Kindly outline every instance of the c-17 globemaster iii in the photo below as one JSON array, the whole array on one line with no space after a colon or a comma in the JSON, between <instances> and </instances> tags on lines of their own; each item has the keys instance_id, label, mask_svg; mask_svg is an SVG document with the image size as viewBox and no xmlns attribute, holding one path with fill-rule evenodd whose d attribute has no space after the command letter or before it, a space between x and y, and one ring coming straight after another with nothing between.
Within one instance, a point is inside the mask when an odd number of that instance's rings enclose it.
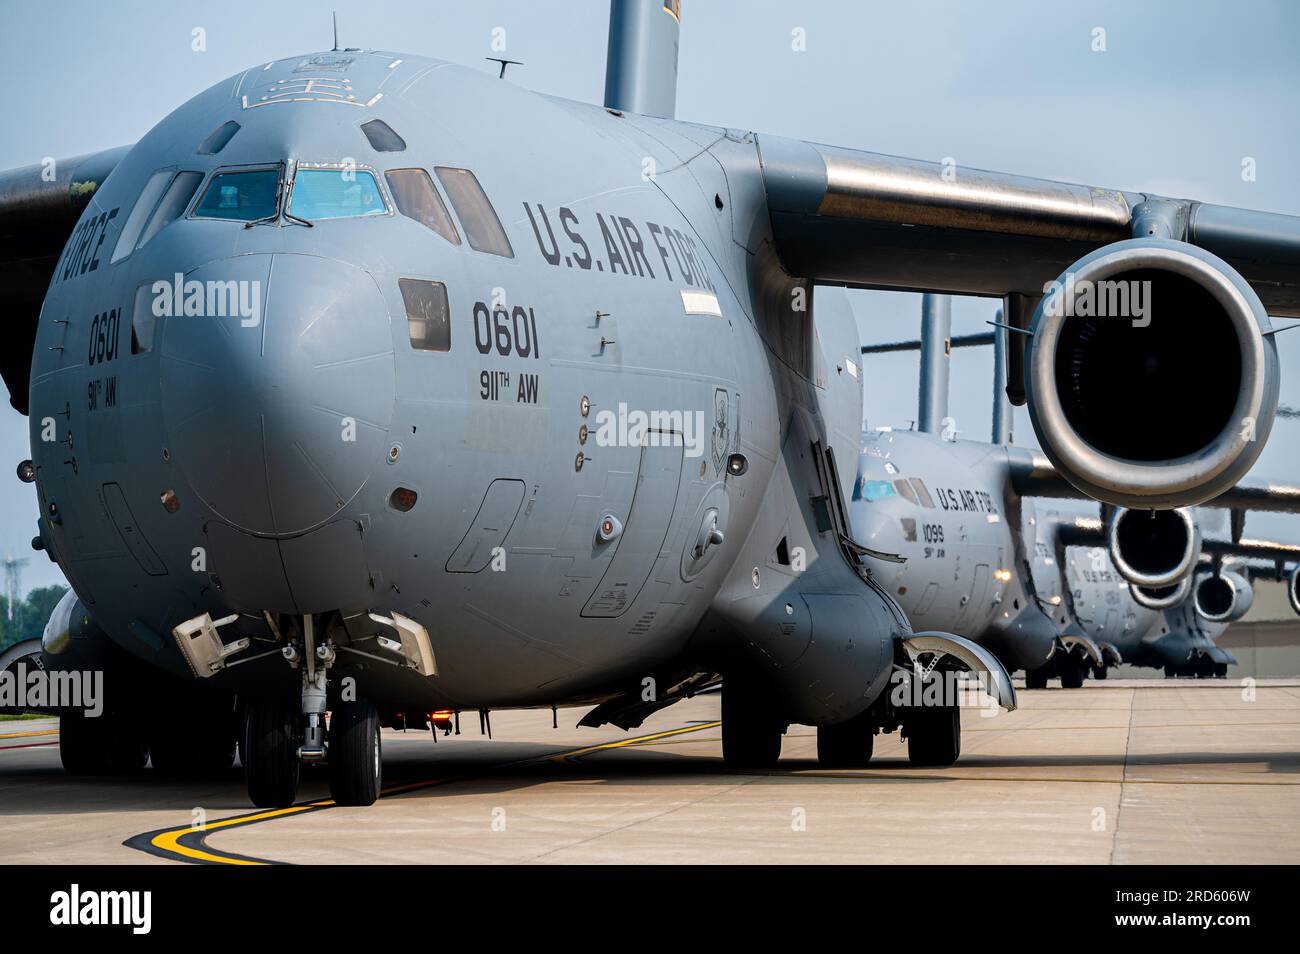
<instances>
[{"instance_id":1,"label":"c-17 globemaster iii","mask_svg":"<svg viewBox=\"0 0 1300 954\"><path fill-rule=\"evenodd\" d=\"M48 670L103 669L108 710L96 720L63 713L61 754L71 770L130 770L144 763L229 768L237 737L253 802L281 806L295 799L301 762L327 759L337 802L372 803L382 783L381 725L424 725L431 710L599 705L584 721L630 725L722 675L724 752L731 765L772 765L787 724L825 726L842 752L884 724L904 724L918 762L951 762L960 742L953 708L894 704L886 690L896 670L974 668L1013 706L1005 671L983 647L954 634L918 632L868 568L846 518L861 413L855 330L822 334L826 374L819 375L814 282L999 297L1019 344L1008 379L1027 403L1045 456L1029 476L1063 480L1110 504L1161 509L1219 497L1246 473L1271 431L1280 378L1270 315L1300 316L1300 219L1185 200L1041 180L924 162L672 119L680 2L624 0L613 5L605 104L587 105L529 91L482 72L408 53L338 48L254 64L187 101L132 146L0 174L0 265L11 332L1 367L16 409L29 415L32 455L18 470L38 487L39 547L56 559L76 593L39 655ZM1149 280L1146 326L1076 308L1080 288ZM830 419L851 406L856 419L848 432ZM780 558L799 547L802 573Z\"/></svg>"},{"instance_id":2,"label":"c-17 globemaster iii","mask_svg":"<svg viewBox=\"0 0 1300 954\"><path fill-rule=\"evenodd\" d=\"M1120 662L1163 668L1168 675L1223 675L1234 658L1214 643L1215 637L1250 608L1253 571L1225 561L1249 557L1274 560L1273 574L1300 556L1300 546L1242 538L1246 513L1252 507L1287 510L1300 488L1244 482L1208 504L1232 510L1232 540L1209 540L1201 534L1198 514L1186 508L1156 513L1109 507L1103 518L1058 511L1052 498L1082 496L1065 482L1046 477L1036 451L1013 445L1003 386L1006 331L951 337L949 303L937 296L925 296L920 340L865 345L863 354L920 351L917 429L882 427L865 433L849 513L857 541L878 552L867 561L878 582L893 594L914 626L953 631L987 646L1010 671L1024 669L1027 688L1040 688L1057 676L1065 688L1078 688L1090 672L1099 679ZM947 362L953 347L994 346L992 432L988 443L956 438L956 419L948 415Z\"/></svg>"}]
</instances>

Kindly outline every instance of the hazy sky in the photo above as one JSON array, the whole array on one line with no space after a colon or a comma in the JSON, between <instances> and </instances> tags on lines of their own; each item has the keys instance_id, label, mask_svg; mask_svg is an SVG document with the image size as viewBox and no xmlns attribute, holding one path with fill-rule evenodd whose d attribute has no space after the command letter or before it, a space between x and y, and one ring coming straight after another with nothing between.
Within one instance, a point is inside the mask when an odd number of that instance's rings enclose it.
<instances>
[{"instance_id":1,"label":"hazy sky","mask_svg":"<svg viewBox=\"0 0 1300 954\"><path fill-rule=\"evenodd\" d=\"M678 117L847 146L979 167L1300 215L1300 4L1280 0L1085 2L896 3L864 0L683 0ZM0 98L0 169L134 142L167 113L214 82L267 60L331 47L330 9L338 9L342 44L430 55L489 71L493 28L504 27L512 81L544 92L597 103L602 97L608 6L605 0L382 2L349 5L325 2L12 2L0 13L0 52L6 94ZM26 419L7 409L0 411L0 445L6 458L0 484L0 550L31 557L23 579L28 588L62 579L55 566L28 548L37 515L35 493L12 478L12 465L29 454ZM916 417L916 359L912 354L870 357L866 366L866 417L871 424L905 424ZM962 436L986 439L989 429L991 357L985 349L954 352L951 408ZM920 296L860 292L852 295L864 343L917 336ZM1280 421L1254 473L1262 477L1300 481L1299 422ZM1280 334L1283 403L1300 407L1300 335ZM961 298L954 305L954 334L983 330L997 303ZM1300 519L1257 517L1248 532L1300 541ZM1021 411L1015 424L1019 443L1033 443L1028 420ZM206 52L192 50L193 29L205 30ZM1255 159L1256 181L1242 181L1245 157ZM792 50L792 30L806 35L806 51ZM1093 51L1097 27L1105 31L1105 52Z\"/></svg>"}]
</instances>

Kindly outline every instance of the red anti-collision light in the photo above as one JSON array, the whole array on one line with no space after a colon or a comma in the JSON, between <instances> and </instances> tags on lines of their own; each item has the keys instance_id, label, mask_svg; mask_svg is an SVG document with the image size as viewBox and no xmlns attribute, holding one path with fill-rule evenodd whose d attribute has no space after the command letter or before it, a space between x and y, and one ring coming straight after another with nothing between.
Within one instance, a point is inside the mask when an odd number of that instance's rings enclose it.
<instances>
[{"instance_id":1,"label":"red anti-collision light","mask_svg":"<svg viewBox=\"0 0 1300 954\"><path fill-rule=\"evenodd\" d=\"M400 512L409 512L415 505L418 498L416 491L403 487L399 487L394 490L390 496L390 505Z\"/></svg>"}]
</instances>

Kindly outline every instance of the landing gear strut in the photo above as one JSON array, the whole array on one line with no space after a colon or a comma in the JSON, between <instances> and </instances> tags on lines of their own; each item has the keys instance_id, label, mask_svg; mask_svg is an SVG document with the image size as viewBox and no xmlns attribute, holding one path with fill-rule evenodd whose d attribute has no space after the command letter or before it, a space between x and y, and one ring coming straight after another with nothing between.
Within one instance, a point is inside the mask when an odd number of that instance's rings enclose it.
<instances>
[{"instance_id":1,"label":"landing gear strut","mask_svg":"<svg viewBox=\"0 0 1300 954\"><path fill-rule=\"evenodd\" d=\"M328 641L316 644L312 617L303 617L301 645L293 641L283 648L284 659L302 674L299 700L283 696L250 699L246 704L245 734L242 752L250 798L258 807L282 807L291 805L297 796L301 763L329 761L331 797L340 805L371 805L379 796L382 779L382 755L379 714L375 706L367 700L345 699L338 703L327 723L329 692L328 674L336 659L334 646Z\"/></svg>"}]
</instances>

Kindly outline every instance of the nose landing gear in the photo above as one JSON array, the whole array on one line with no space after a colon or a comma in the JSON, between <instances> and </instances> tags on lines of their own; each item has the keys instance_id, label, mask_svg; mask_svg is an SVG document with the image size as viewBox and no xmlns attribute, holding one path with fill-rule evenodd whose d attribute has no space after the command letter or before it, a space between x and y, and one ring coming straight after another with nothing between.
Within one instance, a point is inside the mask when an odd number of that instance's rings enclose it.
<instances>
[{"instance_id":1,"label":"nose landing gear","mask_svg":"<svg viewBox=\"0 0 1300 954\"><path fill-rule=\"evenodd\" d=\"M315 645L312 619L303 619L302 644L290 643L283 648L284 659L302 673L300 700L282 696L255 697L247 700L242 754L250 800L258 807L288 807L297 797L302 762L329 762L331 797L340 805L368 806L378 799L382 782L382 754L379 712L371 702L361 699L343 699L327 718L329 687L328 673L337 658L330 642Z\"/></svg>"}]
</instances>

